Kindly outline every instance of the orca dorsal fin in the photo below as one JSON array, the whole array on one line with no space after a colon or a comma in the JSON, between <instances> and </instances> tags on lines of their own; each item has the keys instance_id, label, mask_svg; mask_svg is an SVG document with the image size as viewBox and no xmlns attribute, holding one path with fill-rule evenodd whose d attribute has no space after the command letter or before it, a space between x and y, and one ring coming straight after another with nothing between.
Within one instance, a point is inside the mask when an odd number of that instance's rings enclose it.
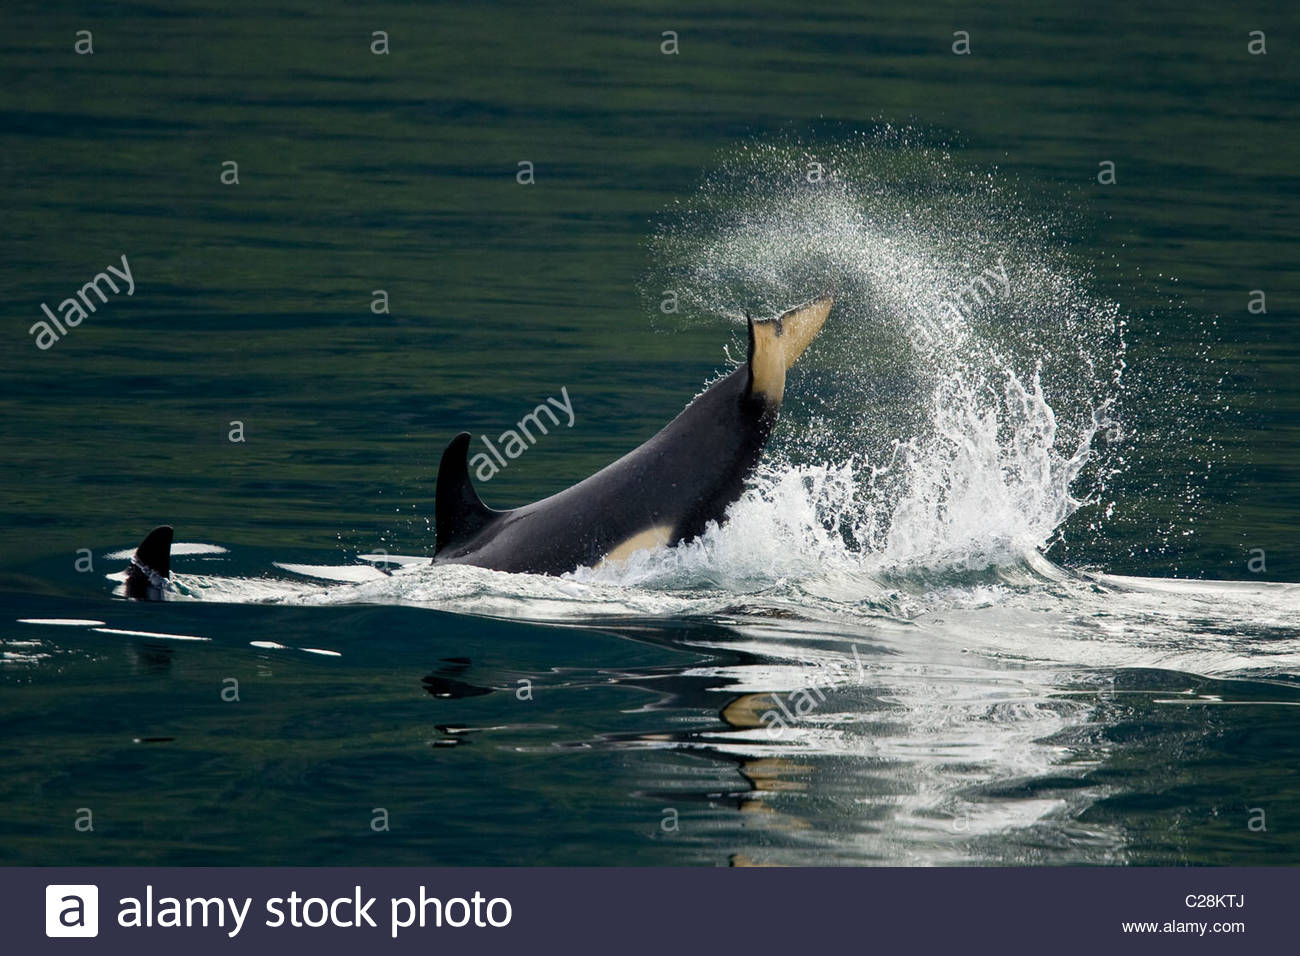
<instances>
[{"instance_id":1,"label":"orca dorsal fin","mask_svg":"<svg viewBox=\"0 0 1300 956\"><path fill-rule=\"evenodd\" d=\"M436 530L435 555L456 542L470 538L501 513L488 508L480 499L471 482L468 467L468 450L472 435L463 431L453 439L444 452L439 467L436 486L435 515Z\"/></svg>"},{"instance_id":2,"label":"orca dorsal fin","mask_svg":"<svg viewBox=\"0 0 1300 956\"><path fill-rule=\"evenodd\" d=\"M173 540L173 530L171 526L163 525L153 529L138 546L125 573L125 593L128 598L139 600L163 600L170 578L170 551Z\"/></svg>"},{"instance_id":3,"label":"orca dorsal fin","mask_svg":"<svg viewBox=\"0 0 1300 956\"><path fill-rule=\"evenodd\" d=\"M140 543L135 553L135 560L164 578L170 576L170 552L174 532L171 526L164 525L154 528Z\"/></svg>"}]
</instances>

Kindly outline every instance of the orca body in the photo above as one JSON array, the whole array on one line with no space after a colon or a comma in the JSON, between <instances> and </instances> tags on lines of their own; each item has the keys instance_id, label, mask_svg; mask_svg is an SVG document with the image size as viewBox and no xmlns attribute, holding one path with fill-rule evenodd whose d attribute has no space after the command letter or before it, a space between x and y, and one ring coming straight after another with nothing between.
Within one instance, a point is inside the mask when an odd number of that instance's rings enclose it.
<instances>
[{"instance_id":1,"label":"orca body","mask_svg":"<svg viewBox=\"0 0 1300 956\"><path fill-rule=\"evenodd\" d=\"M832 297L823 296L770 320L749 320L749 360L708 388L657 434L631 452L590 477L553 496L513 510L495 511L483 504L470 480L468 454L471 435L465 431L454 438L442 456L437 480L435 565L465 564L505 571L556 575L608 561L621 561L640 550L688 541L702 534L710 521L722 523L728 507L740 497L774 427L784 393L785 373L821 328L832 306Z\"/></svg>"},{"instance_id":2,"label":"orca body","mask_svg":"<svg viewBox=\"0 0 1300 956\"><path fill-rule=\"evenodd\" d=\"M774 427L784 393L785 373L823 326L833 303L830 296L823 296L770 320L750 320L748 361L709 387L654 437L599 472L556 495L513 510L497 511L485 507L471 483L468 466L469 432L456 435L443 454L437 480L435 565L464 564L504 571L557 575L608 561L621 561L641 550L688 541L702 534L710 522L722 522L730 505L740 497ZM154 528L138 546L126 570L125 593L132 600L164 600L173 586L169 563L174 529L165 525Z\"/></svg>"}]
</instances>

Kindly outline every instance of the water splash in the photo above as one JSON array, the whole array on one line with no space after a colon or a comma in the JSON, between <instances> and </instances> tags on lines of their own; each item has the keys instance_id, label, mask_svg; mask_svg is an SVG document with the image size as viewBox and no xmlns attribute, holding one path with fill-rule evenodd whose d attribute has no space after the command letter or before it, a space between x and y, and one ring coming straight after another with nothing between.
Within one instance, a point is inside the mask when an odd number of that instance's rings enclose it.
<instances>
[{"instance_id":1,"label":"water splash","mask_svg":"<svg viewBox=\"0 0 1300 956\"><path fill-rule=\"evenodd\" d=\"M1029 212L1012 189L987 172L963 170L946 151L921 145L913 131L888 130L860 141L817 150L800 143L757 143L739 151L666 217L652 244L658 267L645 284L647 298L677 304L677 322L774 313L831 287L837 293L837 306L820 340L797 368L770 455L752 491L732 509L727 525L674 552L647 556L623 569L580 573L580 578L687 584L692 566L702 581L725 575L731 583L841 573L871 576L897 571L1020 565L1044 547L1082 504L1102 501L1124 431L1114 415L1125 373L1123 323L1118 305L1091 296L1087 273L1068 260L1058 220Z\"/></svg>"},{"instance_id":2,"label":"water splash","mask_svg":"<svg viewBox=\"0 0 1300 956\"><path fill-rule=\"evenodd\" d=\"M640 553L624 564L579 570L559 581L470 569L403 568L391 578L364 567L343 572L281 565L288 570L352 585L301 585L278 594L250 584L259 599L314 603L356 599L446 605L508 615L708 614L736 606L829 615L907 617L1024 579L1038 582L1057 573L1040 555L1083 503L1102 502L1124 433L1114 413L1125 376L1123 320L1116 304L1092 297L1088 274L1067 259L1062 222L1028 211L1013 189L988 172L963 169L946 151L922 144L913 131L889 131L815 150L801 143L757 143L732 154L692 197L666 214L652 242L654 269L644 284L647 296L677 308L661 314L678 323L734 319L738 338L745 314L773 314L830 288L838 300L823 334L792 371L780 424L748 492L730 508L727 522L678 547Z\"/></svg>"},{"instance_id":3,"label":"water splash","mask_svg":"<svg viewBox=\"0 0 1300 956\"><path fill-rule=\"evenodd\" d=\"M913 131L888 130L817 150L799 142L757 143L735 153L691 197L667 212L651 243L654 263L643 290L666 322L730 321L739 340L745 314L773 314L832 287L838 302L823 333L792 371L780 423L747 493L729 509L727 522L678 547L639 553L623 564L577 571L560 579L416 564L393 572L283 565L289 571L344 584L212 581L195 589L212 597L295 603L395 602L538 620L628 616L772 615L855 624L1010 601L1023 591L1045 600L1045 587L1091 588L1046 560L1042 553L1069 532L1080 509L1093 506L1082 526L1093 534L1116 505L1111 483L1124 467L1130 430L1119 414L1134 382L1126 367L1125 319L1116 303L1094 295L1090 272L1071 259L1063 237L1077 231L1064 215L1033 210L995 173L966 169L943 149L924 144Z\"/></svg>"}]
</instances>

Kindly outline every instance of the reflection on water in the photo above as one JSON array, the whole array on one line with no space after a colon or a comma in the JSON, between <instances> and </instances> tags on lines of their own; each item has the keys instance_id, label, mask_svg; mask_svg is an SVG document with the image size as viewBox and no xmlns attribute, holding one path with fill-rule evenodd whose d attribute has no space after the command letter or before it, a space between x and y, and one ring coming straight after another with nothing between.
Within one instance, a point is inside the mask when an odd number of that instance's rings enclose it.
<instances>
[{"instance_id":1,"label":"reflection on water","mask_svg":"<svg viewBox=\"0 0 1300 956\"><path fill-rule=\"evenodd\" d=\"M662 788L652 796L682 806L708 807L715 830L678 837L699 847L731 846L735 865L843 862L900 864L1195 862L1197 853L1161 855L1131 818L1119 823L1108 807L1148 785L1141 770L1167 773L1202 749L1213 750L1225 723L1290 722L1300 696L1294 684L1243 680L1213 681L1170 670L1038 665L928 640L919 632L860 636L846 649L843 636L785 632L782 626L698 628L656 635L714 652L712 662L670 675L627 675L618 681L655 690L661 700L646 713L714 712L718 719L675 729L608 735L580 745L616 748L671 748L733 763L738 777L728 790ZM1223 723L1192 712L1214 702L1240 704L1240 716ZM1243 804L1218 826L1249 842L1249 813ZM1199 808L1209 822L1225 811L1212 793ZM1297 805L1293 787L1274 812ZM720 807L735 808L740 819L719 818ZM647 639L644 627L625 632Z\"/></svg>"},{"instance_id":2,"label":"reflection on water","mask_svg":"<svg viewBox=\"0 0 1300 956\"><path fill-rule=\"evenodd\" d=\"M860 637L848 648L840 636L782 632L783 628L702 626L687 628L620 627L616 633L709 651L710 661L681 671L607 675L609 681L653 691L658 701L640 712L661 718L640 732L601 735L569 745L621 749L668 749L725 761L736 770L729 788L718 791L712 779L693 793L676 784L645 794L679 808L694 807L711 822L702 831L683 828L676 838L700 850L729 846L732 863L909 862L999 862L1005 848L992 855L979 842L993 835L998 845L1034 827L1056 834L1059 862L1110 862L1121 843L1111 828L1080 825L1075 818L1099 793L1080 779L1105 758L1105 746L1078 746L1101 732L1095 692L1059 695L1041 673L1033 681L964 656L910 654L889 638Z\"/></svg>"},{"instance_id":3,"label":"reflection on water","mask_svg":"<svg viewBox=\"0 0 1300 956\"><path fill-rule=\"evenodd\" d=\"M908 619L881 613L799 615L780 593L698 599L697 612L662 615L592 614L590 595L571 581L493 576L496 610L551 613L551 623L439 613L427 567L410 565L378 586L407 589L409 607L377 603L369 582L312 590L270 578L206 578L205 598L237 596L254 604L185 600L147 606L118 601L78 626L42 627L39 602L25 598L4 628L2 713L10 752L1 803L18 808L6 845L13 861L122 860L186 863L222 862L683 863L715 865L1294 862L1297 849L1279 826L1300 804L1294 780L1300 639L1295 623L1297 588L1033 574L1024 568L950 589L942 604ZM81 841L62 818L70 805L102 808L99 837ZM368 823L374 806L389 810L395 825L381 839ZM446 609L465 601L466 581L446 581ZM166 643L148 635L173 631L210 640ZM319 642L338 647L336 658L300 652ZM240 702L224 703L220 691L237 678ZM624 602L653 600L631 588Z\"/></svg>"}]
</instances>

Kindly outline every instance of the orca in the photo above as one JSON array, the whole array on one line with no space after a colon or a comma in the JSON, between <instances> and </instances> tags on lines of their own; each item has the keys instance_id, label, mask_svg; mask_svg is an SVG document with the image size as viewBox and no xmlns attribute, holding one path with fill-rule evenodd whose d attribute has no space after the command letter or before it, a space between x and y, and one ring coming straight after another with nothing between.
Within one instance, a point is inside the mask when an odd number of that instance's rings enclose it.
<instances>
[{"instance_id":1,"label":"orca","mask_svg":"<svg viewBox=\"0 0 1300 956\"><path fill-rule=\"evenodd\" d=\"M728 507L740 497L777 420L784 393L786 373L822 328L834 303L832 295L824 295L771 319L748 321L748 360L701 393L677 417L643 444L595 474L556 495L504 512L487 508L473 487L469 472L470 432L459 433L443 452L436 483L434 565L462 564L509 572L559 575L584 567L624 561L638 551L685 542L700 536L711 522L723 523ZM164 600L171 589L170 556L174 528L164 525L154 528L138 546L126 571L126 597L138 600Z\"/></svg>"},{"instance_id":2,"label":"orca","mask_svg":"<svg viewBox=\"0 0 1300 956\"><path fill-rule=\"evenodd\" d=\"M170 551L173 540L173 527L165 525L155 528L145 537L136 550L126 571L126 597L137 600L162 600L170 582Z\"/></svg>"},{"instance_id":3,"label":"orca","mask_svg":"<svg viewBox=\"0 0 1300 956\"><path fill-rule=\"evenodd\" d=\"M703 533L710 522L723 523L728 507L740 497L774 427L783 398L786 373L823 326L833 304L833 296L826 294L769 320L748 320L748 360L700 394L669 424L643 444L590 477L550 497L510 510L496 511L483 504L470 479L468 457L471 433L460 432L445 449L436 479L434 565L462 564L509 572L559 575L584 567L624 561L638 551L690 541Z\"/></svg>"}]
</instances>

